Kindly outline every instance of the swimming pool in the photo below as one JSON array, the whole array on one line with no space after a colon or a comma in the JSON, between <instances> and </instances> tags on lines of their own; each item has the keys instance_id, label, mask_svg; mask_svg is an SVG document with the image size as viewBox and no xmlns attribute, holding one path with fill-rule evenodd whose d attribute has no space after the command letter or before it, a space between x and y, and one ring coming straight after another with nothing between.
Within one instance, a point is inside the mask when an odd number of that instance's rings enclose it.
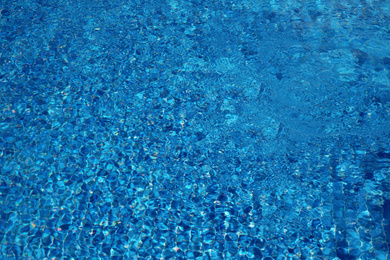
<instances>
[{"instance_id":1,"label":"swimming pool","mask_svg":"<svg viewBox=\"0 0 390 260\"><path fill-rule=\"evenodd\" d=\"M379 259L388 259L390 238L390 149L389 145L390 109L390 28L389 24L390 4L386 1L258 1L248 0L226 1L158 1L50 0L12 1L4 0L0 5L0 105L1 109L0 132L0 259Z\"/></svg>"}]
</instances>

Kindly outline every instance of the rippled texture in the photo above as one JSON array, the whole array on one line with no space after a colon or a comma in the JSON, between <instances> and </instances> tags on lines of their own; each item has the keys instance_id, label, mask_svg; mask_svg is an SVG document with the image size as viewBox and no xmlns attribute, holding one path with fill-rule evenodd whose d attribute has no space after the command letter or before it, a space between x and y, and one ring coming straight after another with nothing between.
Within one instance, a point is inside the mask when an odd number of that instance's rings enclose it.
<instances>
[{"instance_id":1,"label":"rippled texture","mask_svg":"<svg viewBox=\"0 0 390 260\"><path fill-rule=\"evenodd\" d=\"M390 142L389 138L390 116L390 5L388 1L267 1L241 0L233 1L103 1L4 0L0 4L0 259L336 259L388 259L390 238Z\"/></svg>"}]
</instances>

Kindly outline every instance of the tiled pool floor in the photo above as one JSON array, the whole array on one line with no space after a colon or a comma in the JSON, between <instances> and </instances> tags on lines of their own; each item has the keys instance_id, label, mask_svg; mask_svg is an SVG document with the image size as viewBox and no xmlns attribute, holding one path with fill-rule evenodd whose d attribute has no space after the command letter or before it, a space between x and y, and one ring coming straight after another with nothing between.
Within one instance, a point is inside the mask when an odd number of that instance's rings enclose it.
<instances>
[{"instance_id":1,"label":"tiled pool floor","mask_svg":"<svg viewBox=\"0 0 390 260\"><path fill-rule=\"evenodd\" d=\"M386 1L221 1L171 1L3 0L0 7L0 259L342 259L388 259L390 238L390 80L390 4Z\"/></svg>"}]
</instances>

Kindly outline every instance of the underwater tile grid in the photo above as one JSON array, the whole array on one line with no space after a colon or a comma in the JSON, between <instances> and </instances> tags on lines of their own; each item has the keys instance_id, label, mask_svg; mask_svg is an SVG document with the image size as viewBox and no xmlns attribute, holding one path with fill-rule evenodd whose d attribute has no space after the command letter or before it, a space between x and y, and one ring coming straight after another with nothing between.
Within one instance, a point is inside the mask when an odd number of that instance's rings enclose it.
<instances>
[{"instance_id":1,"label":"underwater tile grid","mask_svg":"<svg viewBox=\"0 0 390 260\"><path fill-rule=\"evenodd\" d=\"M133 0L2 0L0 7L0 259L352 259L389 260L390 220L390 1L342 0L338 1L188 0Z\"/></svg>"}]
</instances>

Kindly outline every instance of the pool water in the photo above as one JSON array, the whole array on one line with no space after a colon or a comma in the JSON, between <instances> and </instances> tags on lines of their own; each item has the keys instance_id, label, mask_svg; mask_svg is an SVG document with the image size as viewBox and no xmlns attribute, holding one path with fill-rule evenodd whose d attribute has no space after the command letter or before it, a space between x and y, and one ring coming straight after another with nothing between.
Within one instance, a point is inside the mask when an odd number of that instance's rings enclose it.
<instances>
[{"instance_id":1,"label":"pool water","mask_svg":"<svg viewBox=\"0 0 390 260\"><path fill-rule=\"evenodd\" d=\"M390 220L390 1L337 1L171 0L145 1L3 0L0 7L0 259L342 259L389 259Z\"/></svg>"}]
</instances>

